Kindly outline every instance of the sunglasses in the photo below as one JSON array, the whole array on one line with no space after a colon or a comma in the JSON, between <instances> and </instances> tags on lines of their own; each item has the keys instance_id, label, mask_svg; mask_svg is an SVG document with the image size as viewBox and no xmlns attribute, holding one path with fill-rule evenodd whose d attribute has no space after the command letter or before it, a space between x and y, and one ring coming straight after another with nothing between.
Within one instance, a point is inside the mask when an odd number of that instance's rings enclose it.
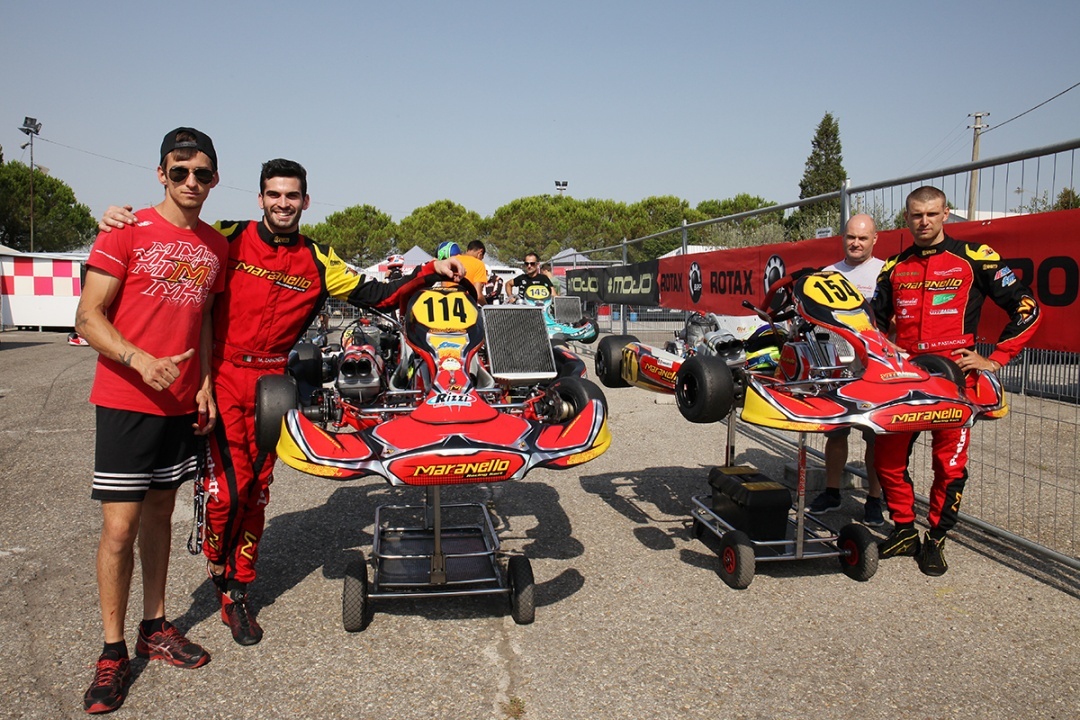
<instances>
[{"instance_id":1,"label":"sunglasses","mask_svg":"<svg viewBox=\"0 0 1080 720\"><path fill-rule=\"evenodd\" d=\"M530 262L527 261L523 264L526 266L537 266L538 264L538 262Z\"/></svg>"},{"instance_id":2,"label":"sunglasses","mask_svg":"<svg viewBox=\"0 0 1080 720\"><path fill-rule=\"evenodd\" d=\"M193 169L180 166L173 166L168 171L168 176L171 181L178 184L185 182L190 174L194 174L197 182L203 185L206 185L213 181L214 173L211 169L201 168Z\"/></svg>"}]
</instances>

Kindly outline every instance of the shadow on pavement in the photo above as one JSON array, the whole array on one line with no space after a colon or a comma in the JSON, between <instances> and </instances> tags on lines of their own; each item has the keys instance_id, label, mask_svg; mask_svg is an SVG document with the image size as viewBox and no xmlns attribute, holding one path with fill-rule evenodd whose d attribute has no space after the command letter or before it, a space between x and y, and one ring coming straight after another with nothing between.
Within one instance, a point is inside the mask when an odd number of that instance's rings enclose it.
<instances>
[{"instance_id":1,"label":"shadow on pavement","mask_svg":"<svg viewBox=\"0 0 1080 720\"><path fill-rule=\"evenodd\" d=\"M326 503L310 509L273 516L268 522L259 546L258 577L251 587L250 597L255 610L271 605L318 569L328 580L343 580L348 562L359 548L370 562L376 506L383 504L422 504L424 492L419 488L397 488L375 480L363 485L349 483L332 492ZM513 484L456 486L443 489L443 503L478 502L490 508L503 551L510 547L530 558L565 560L582 555L582 544L573 537L569 519L561 507L557 490L540 482L518 482ZM436 609L430 600L395 599L377 603L377 612L400 612L440 618L491 616L491 598L459 598ZM571 596L583 587L584 579L577 570L570 567L551 579L536 578L536 606L551 605ZM215 588L207 578L192 594L192 603L184 614L171 621L184 632L221 611Z\"/></svg>"}]
</instances>

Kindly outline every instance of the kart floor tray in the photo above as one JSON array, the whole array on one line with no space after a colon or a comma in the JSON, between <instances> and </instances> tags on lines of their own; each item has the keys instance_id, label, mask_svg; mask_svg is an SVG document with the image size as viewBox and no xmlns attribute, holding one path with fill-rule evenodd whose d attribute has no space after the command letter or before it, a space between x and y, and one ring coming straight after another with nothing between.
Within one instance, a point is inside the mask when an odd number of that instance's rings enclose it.
<instances>
[{"instance_id":1,"label":"kart floor tray","mask_svg":"<svg viewBox=\"0 0 1080 720\"><path fill-rule=\"evenodd\" d=\"M432 587L430 576L434 546L434 535L432 529L418 528L385 528L380 531L379 554L374 557L376 568L375 583L378 588L427 588ZM446 583L438 587L490 585L501 588L501 577L494 554L482 527L442 528L441 543L445 559Z\"/></svg>"}]
</instances>

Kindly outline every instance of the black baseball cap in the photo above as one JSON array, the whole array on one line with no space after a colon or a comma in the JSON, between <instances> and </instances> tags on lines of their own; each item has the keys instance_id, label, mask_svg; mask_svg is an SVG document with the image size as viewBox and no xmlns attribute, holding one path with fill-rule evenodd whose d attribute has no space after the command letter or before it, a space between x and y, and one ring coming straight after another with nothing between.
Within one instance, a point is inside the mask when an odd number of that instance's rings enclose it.
<instances>
[{"instance_id":1,"label":"black baseball cap","mask_svg":"<svg viewBox=\"0 0 1080 720\"><path fill-rule=\"evenodd\" d=\"M211 138L207 135L191 127L179 127L165 135L161 145L160 162L164 162L165 157L171 152L178 149L189 148L202 152L210 158L213 170L217 172L217 156ZM188 133L194 137L195 141L176 141L179 133Z\"/></svg>"}]
</instances>

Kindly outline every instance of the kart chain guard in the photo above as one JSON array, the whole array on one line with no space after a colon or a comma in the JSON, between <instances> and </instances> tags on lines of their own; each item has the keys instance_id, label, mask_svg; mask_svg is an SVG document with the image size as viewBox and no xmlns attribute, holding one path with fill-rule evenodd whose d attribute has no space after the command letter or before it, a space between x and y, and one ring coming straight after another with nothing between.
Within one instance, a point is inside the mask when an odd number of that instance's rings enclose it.
<instances>
[{"instance_id":1,"label":"kart chain guard","mask_svg":"<svg viewBox=\"0 0 1080 720\"><path fill-rule=\"evenodd\" d=\"M537 306L517 305L487 305L482 307L486 348L492 376L498 381L521 385L527 385L555 378L557 374L553 353L547 334L543 308Z\"/></svg>"}]
</instances>

